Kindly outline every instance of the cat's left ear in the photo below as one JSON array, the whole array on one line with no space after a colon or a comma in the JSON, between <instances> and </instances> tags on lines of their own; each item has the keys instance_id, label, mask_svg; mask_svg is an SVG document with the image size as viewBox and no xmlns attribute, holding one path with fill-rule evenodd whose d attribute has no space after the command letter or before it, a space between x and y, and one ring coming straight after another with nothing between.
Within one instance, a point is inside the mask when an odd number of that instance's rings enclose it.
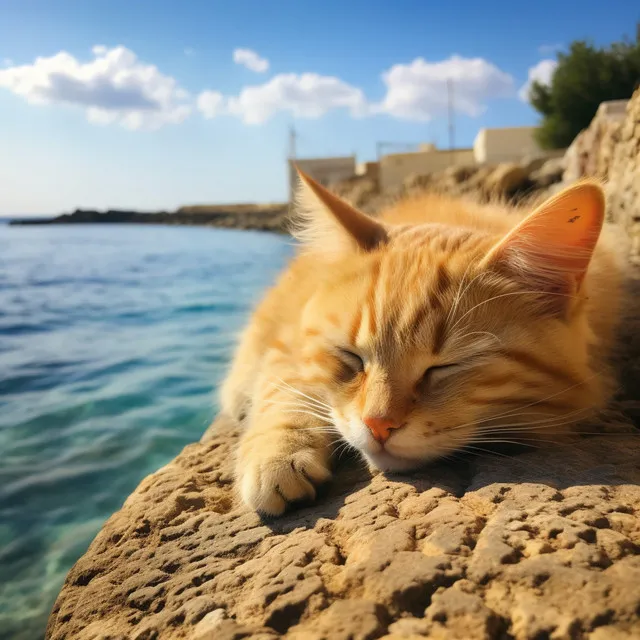
<instances>
[{"instance_id":1,"label":"cat's left ear","mask_svg":"<svg viewBox=\"0 0 640 640\"><path fill-rule=\"evenodd\" d=\"M595 182L584 181L567 188L544 202L502 239L484 259L485 266L504 267L537 290L571 295L579 290L589 265L604 222L605 212L605 197L601 186Z\"/></svg>"},{"instance_id":2,"label":"cat's left ear","mask_svg":"<svg viewBox=\"0 0 640 640\"><path fill-rule=\"evenodd\" d=\"M371 251L387 241L387 230L385 226L352 206L331 192L299 169L297 169L300 181L295 203L296 215L296 225L293 232L306 248L324 253L347 250Z\"/></svg>"}]
</instances>

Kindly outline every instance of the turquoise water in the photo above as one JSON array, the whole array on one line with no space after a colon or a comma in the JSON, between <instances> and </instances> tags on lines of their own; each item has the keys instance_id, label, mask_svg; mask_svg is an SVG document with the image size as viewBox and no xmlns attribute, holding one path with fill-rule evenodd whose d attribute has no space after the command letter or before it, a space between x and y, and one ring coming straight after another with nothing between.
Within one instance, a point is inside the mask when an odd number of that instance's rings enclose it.
<instances>
[{"instance_id":1,"label":"turquoise water","mask_svg":"<svg viewBox=\"0 0 640 640\"><path fill-rule=\"evenodd\" d=\"M86 548L107 517L117 509L142 478L167 462L189 443L198 439L215 414L214 390L228 363L232 341L258 294L275 276L292 250L290 239L264 233L181 227L80 225L74 226L12 227L0 224L0 638L42 638L47 615L68 570Z\"/></svg>"}]
</instances>

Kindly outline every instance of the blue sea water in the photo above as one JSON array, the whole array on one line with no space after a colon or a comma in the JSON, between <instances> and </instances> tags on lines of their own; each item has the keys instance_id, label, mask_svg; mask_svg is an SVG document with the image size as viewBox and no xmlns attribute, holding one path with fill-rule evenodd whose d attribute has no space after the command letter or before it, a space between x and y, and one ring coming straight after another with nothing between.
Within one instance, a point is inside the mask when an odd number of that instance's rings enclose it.
<instances>
[{"instance_id":1,"label":"blue sea water","mask_svg":"<svg viewBox=\"0 0 640 640\"><path fill-rule=\"evenodd\" d=\"M216 412L214 392L229 360L233 340L260 292L272 281L292 251L290 239L266 233L183 227L98 225L13 227L2 224L0 228L0 638L25 639L42 638L47 615L68 570L85 549L103 524L144 477L166 463L187 444L199 438Z\"/></svg>"}]
</instances>

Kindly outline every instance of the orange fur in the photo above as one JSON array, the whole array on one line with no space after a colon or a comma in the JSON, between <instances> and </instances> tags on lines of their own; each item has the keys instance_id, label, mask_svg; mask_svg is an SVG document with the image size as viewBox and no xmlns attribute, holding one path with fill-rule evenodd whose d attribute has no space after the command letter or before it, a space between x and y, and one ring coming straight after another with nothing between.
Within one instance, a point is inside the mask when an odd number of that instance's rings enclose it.
<instances>
[{"instance_id":1,"label":"orange fur","mask_svg":"<svg viewBox=\"0 0 640 640\"><path fill-rule=\"evenodd\" d=\"M300 251L259 306L244 333L222 392L223 410L244 422L245 430L239 446L237 472L241 496L250 506L268 514L280 514L289 502L315 496L315 485L330 478L330 446L341 438L360 451L372 466L390 470L407 469L479 442L550 437L605 407L614 384L608 363L620 304L621 267L610 231L600 234L605 205L599 185L587 182L573 186L529 213L498 204L483 205L432 193L397 203L377 219L366 217L302 174ZM384 446L364 424L369 422L394 426Z\"/></svg>"}]
</instances>

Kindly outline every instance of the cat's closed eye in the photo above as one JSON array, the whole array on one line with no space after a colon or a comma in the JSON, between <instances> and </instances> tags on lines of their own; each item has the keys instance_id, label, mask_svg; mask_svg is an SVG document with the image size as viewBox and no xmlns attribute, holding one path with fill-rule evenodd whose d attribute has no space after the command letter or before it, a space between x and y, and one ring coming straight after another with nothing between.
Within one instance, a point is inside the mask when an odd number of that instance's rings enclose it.
<instances>
[{"instance_id":1,"label":"cat's closed eye","mask_svg":"<svg viewBox=\"0 0 640 640\"><path fill-rule=\"evenodd\" d=\"M355 373L358 373L364 370L365 365L363 360L360 356L353 352L347 349L341 348L337 348L338 356L342 363Z\"/></svg>"},{"instance_id":2,"label":"cat's closed eye","mask_svg":"<svg viewBox=\"0 0 640 640\"><path fill-rule=\"evenodd\" d=\"M457 363L451 363L449 364L435 365L426 369L419 383L419 387L425 392L430 386L439 382L445 379L457 371L461 366Z\"/></svg>"}]
</instances>

